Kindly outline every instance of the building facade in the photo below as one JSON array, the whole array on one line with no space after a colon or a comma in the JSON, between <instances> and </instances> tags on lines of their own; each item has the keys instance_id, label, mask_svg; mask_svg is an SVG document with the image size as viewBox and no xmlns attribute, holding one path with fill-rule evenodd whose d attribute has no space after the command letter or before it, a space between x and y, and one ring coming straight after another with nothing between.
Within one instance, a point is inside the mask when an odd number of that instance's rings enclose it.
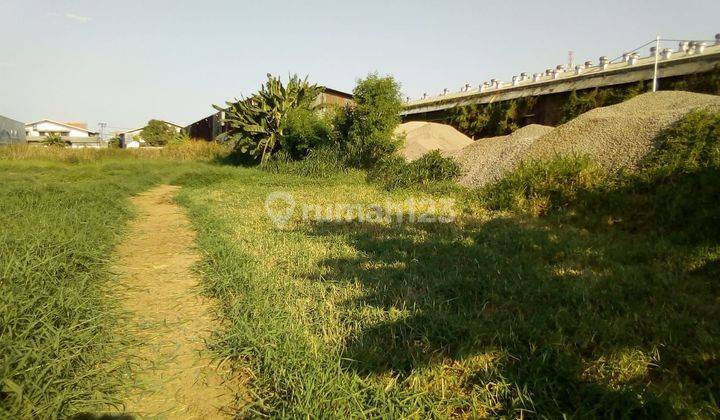
<instances>
[{"instance_id":1,"label":"building facade","mask_svg":"<svg viewBox=\"0 0 720 420\"><path fill-rule=\"evenodd\" d=\"M25 129L26 139L29 144L40 144L51 134L59 135L64 140L68 146L75 148L82 148L86 147L97 148L106 147L106 144L99 137L98 133L87 129L87 124L75 122L67 123L44 119L25 124Z\"/></svg>"},{"instance_id":2,"label":"building facade","mask_svg":"<svg viewBox=\"0 0 720 420\"><path fill-rule=\"evenodd\" d=\"M1 116L0 117L0 145L21 144L26 142L25 126L22 122Z\"/></svg>"}]
</instances>

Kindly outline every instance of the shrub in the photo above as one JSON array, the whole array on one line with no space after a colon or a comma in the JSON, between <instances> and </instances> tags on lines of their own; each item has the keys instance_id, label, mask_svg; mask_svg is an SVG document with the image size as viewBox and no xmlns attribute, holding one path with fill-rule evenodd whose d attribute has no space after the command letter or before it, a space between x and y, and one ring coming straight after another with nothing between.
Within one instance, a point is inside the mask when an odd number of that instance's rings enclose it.
<instances>
[{"instance_id":1,"label":"shrub","mask_svg":"<svg viewBox=\"0 0 720 420\"><path fill-rule=\"evenodd\" d=\"M680 239L693 241L720 238L720 208L717 203L720 196L720 112L696 111L688 114L674 125L660 134L656 140L658 148L645 159L639 173L626 179L622 190L616 192L614 213L622 216L627 226L632 229L658 228Z\"/></svg>"},{"instance_id":2,"label":"shrub","mask_svg":"<svg viewBox=\"0 0 720 420\"><path fill-rule=\"evenodd\" d=\"M176 135L175 129L171 127L163 121L153 119L148 122L145 128L141 131L140 136L148 146L163 146L171 142Z\"/></svg>"},{"instance_id":3,"label":"shrub","mask_svg":"<svg viewBox=\"0 0 720 420\"><path fill-rule=\"evenodd\" d=\"M480 195L486 207L497 210L513 210L538 216L557 213L587 227L599 228L611 225L629 231L653 231L683 242L699 242L720 238L720 208L717 201L720 196L720 112L696 111L687 115L656 138L657 148L646 157L636 173L606 174L587 157L561 157L548 161L537 161L521 165L499 182L483 188Z\"/></svg>"},{"instance_id":4,"label":"shrub","mask_svg":"<svg viewBox=\"0 0 720 420\"><path fill-rule=\"evenodd\" d=\"M69 144L68 143L62 139L61 135L56 133L50 133L43 139L42 144L53 147L65 147Z\"/></svg>"},{"instance_id":5,"label":"shrub","mask_svg":"<svg viewBox=\"0 0 720 420\"><path fill-rule=\"evenodd\" d=\"M108 148L117 149L121 147L121 141L119 137L115 136L108 141Z\"/></svg>"},{"instance_id":6,"label":"shrub","mask_svg":"<svg viewBox=\"0 0 720 420\"><path fill-rule=\"evenodd\" d=\"M283 151L276 153L273 157L262 169L272 173L279 173L306 176L316 178L323 178L333 176L340 173L345 173L348 169L337 148L330 146L324 146L310 150L305 158L301 160L293 160L291 156Z\"/></svg>"},{"instance_id":7,"label":"shrub","mask_svg":"<svg viewBox=\"0 0 720 420\"><path fill-rule=\"evenodd\" d=\"M281 149L287 153L291 159L301 159L307 156L311 151L329 143L332 130L332 125L327 117L306 107L300 107L292 109L288 112L286 124L283 135L280 141Z\"/></svg>"},{"instance_id":8,"label":"shrub","mask_svg":"<svg viewBox=\"0 0 720 420\"><path fill-rule=\"evenodd\" d=\"M439 151L433 151L412 162L408 163L400 156L394 155L381 160L368 174L368 180L378 183L387 189L406 188L418 185L427 185L433 183L452 180L460 175L460 166L454 159L442 156Z\"/></svg>"},{"instance_id":9,"label":"shrub","mask_svg":"<svg viewBox=\"0 0 720 420\"><path fill-rule=\"evenodd\" d=\"M258 92L246 99L228 103L226 108L215 106L218 110L225 112L225 121L230 127L229 131L218 137L220 141L231 140L239 152L260 160L261 165L268 161L273 154L279 150L284 141L284 131L287 126L289 116L291 111L297 108L313 109L312 103L321 92L321 88L314 84L310 84L307 79L301 79L295 75L291 77L285 86L279 78L268 74L268 79Z\"/></svg>"},{"instance_id":10,"label":"shrub","mask_svg":"<svg viewBox=\"0 0 720 420\"><path fill-rule=\"evenodd\" d=\"M180 145L185 144L193 140L185 130L181 130L180 132L175 133L172 137L168 139L167 145Z\"/></svg>"},{"instance_id":11,"label":"shrub","mask_svg":"<svg viewBox=\"0 0 720 420\"><path fill-rule=\"evenodd\" d=\"M353 92L355 105L351 107L347 107L336 116L335 127L338 131L336 137L348 163L357 167L370 167L380 160L394 153L400 145L402 140L393 133L400 121L400 113L402 109L402 103L399 83L391 76L381 77L376 74L370 74L363 80L359 80Z\"/></svg>"},{"instance_id":12,"label":"shrub","mask_svg":"<svg viewBox=\"0 0 720 420\"><path fill-rule=\"evenodd\" d=\"M523 163L501 180L482 189L480 195L488 208L496 210L512 210L537 216L545 215L551 212L565 209L581 200L584 192L595 189L606 181L605 176L601 169L585 156L572 156L568 157L558 157L549 161L535 161Z\"/></svg>"}]
</instances>

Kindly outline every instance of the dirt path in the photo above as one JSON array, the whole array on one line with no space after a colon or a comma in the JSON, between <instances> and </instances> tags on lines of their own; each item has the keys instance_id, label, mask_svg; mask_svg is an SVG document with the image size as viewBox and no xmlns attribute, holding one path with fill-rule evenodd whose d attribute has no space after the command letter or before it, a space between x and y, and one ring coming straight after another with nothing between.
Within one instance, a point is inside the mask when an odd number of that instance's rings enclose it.
<instances>
[{"instance_id":1,"label":"dirt path","mask_svg":"<svg viewBox=\"0 0 720 420\"><path fill-rule=\"evenodd\" d=\"M118 247L115 271L120 275L119 287L124 306L131 314L126 331L137 336L141 344L128 350L129 355L138 365L135 380L140 384L126 400L126 412L142 417L163 418L223 418L225 409L232 404L232 392L223 382L224 373L217 370L211 364L204 341L214 328L209 301L199 295L199 280L190 268L199 258L194 246L194 232L180 207L173 203L172 197L179 187L162 185L137 196L133 200L138 210L138 217L132 222L126 240Z\"/></svg>"}]
</instances>

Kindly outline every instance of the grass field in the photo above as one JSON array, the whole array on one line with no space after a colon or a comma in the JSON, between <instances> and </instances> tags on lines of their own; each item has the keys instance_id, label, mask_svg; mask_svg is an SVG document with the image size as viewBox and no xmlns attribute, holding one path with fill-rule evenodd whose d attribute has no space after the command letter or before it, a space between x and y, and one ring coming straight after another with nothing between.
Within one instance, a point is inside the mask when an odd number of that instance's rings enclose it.
<instances>
[{"instance_id":1,"label":"grass field","mask_svg":"<svg viewBox=\"0 0 720 420\"><path fill-rule=\"evenodd\" d=\"M124 383L123 376L128 373L127 361L118 359L117 351L129 338L115 333L119 313L108 289L109 263L113 248L133 214L129 201L130 195L147 189L157 183L166 182L186 170L208 166L202 163L173 161L166 158L139 157L112 151L83 151L12 148L0 149L0 169L3 179L0 189L0 274L0 418L42 418L63 417L70 413L98 410L108 403L119 403L117 396Z\"/></svg>"},{"instance_id":2,"label":"grass field","mask_svg":"<svg viewBox=\"0 0 720 420\"><path fill-rule=\"evenodd\" d=\"M598 188L592 182L564 190L545 185L526 200L517 199L529 190L522 184L538 173L530 167L510 178L506 187L480 195L456 189L386 191L365 181L365 173L351 171L324 178L177 160L171 156L142 157L113 155L89 158L24 156L0 159L0 168L6 180L0 188L0 211L6 221L0 229L0 290L2 409L12 417L52 417L93 410L107 402L115 402L129 368L114 356L125 337L115 334L119 316L108 293L110 251L132 215L128 197L155 184L169 182L184 186L176 200L185 207L197 231L206 293L218 299L225 327L211 344L221 358L232 359L242 384L243 415L281 417L349 417L400 418L505 416L510 417L714 417L720 415L720 327L719 284L720 240L714 233L677 237L667 230L647 228L662 222L642 208L660 193L647 186L656 178ZM330 206L337 203L381 204L402 203L395 211L406 223L360 223L349 219L328 223L304 220L298 210L283 228L276 227L266 214L266 197L278 190L290 194L298 205ZM689 193L718 174L714 166L664 173L662 185L684 185L676 200L706 200L718 191L710 187L694 197ZM449 223L407 223L412 211L422 208L422 200L455 198L457 217ZM616 212L634 206L643 223L623 223ZM570 165L558 169L567 178L586 170ZM584 200L592 192L593 209L567 204ZM613 203L613 218L598 209L599 203ZM713 220L718 211L707 209L697 220ZM672 230L681 231L684 225L662 224Z\"/></svg>"},{"instance_id":3,"label":"grass field","mask_svg":"<svg viewBox=\"0 0 720 420\"><path fill-rule=\"evenodd\" d=\"M717 246L687 247L658 238L615 230L591 231L581 227L507 213L464 213L452 224L374 225L351 223L317 224L295 220L284 230L277 230L264 215L263 203L269 191L288 191L299 201L314 203L349 202L384 202L388 195L351 177L320 181L240 172L236 177L184 192L180 198L198 227L209 292L223 301L225 315L233 324L220 336L217 346L227 356L245 361L256 400L246 409L281 417L321 416L328 413L342 417L432 417L501 415L659 417L682 415L705 417L717 415L718 346L717 263L720 252ZM395 193L389 198L402 201L404 193Z\"/></svg>"}]
</instances>

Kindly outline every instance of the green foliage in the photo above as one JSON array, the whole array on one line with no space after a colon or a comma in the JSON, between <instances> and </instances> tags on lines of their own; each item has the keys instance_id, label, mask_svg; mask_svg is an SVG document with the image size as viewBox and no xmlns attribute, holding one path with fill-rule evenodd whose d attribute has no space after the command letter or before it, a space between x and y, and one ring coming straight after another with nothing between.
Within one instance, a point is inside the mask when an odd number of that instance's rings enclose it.
<instances>
[{"instance_id":1,"label":"green foliage","mask_svg":"<svg viewBox=\"0 0 720 420\"><path fill-rule=\"evenodd\" d=\"M436 150L427 153L418 159L408 163L404 158L394 155L383 159L373 168L368 173L368 180L378 183L387 189L406 188L419 185L426 185L438 182L454 180L461 172L460 166L454 159L442 156L440 152Z\"/></svg>"},{"instance_id":2,"label":"green foliage","mask_svg":"<svg viewBox=\"0 0 720 420\"><path fill-rule=\"evenodd\" d=\"M184 129L177 132L171 137L165 145L172 146L180 146L185 145L189 143L193 140L187 132Z\"/></svg>"},{"instance_id":3,"label":"green foliage","mask_svg":"<svg viewBox=\"0 0 720 420\"><path fill-rule=\"evenodd\" d=\"M687 241L716 240L720 235L720 207L717 202L720 197L720 112L696 111L687 115L674 125L662 133L656 141L659 147L644 160L641 172L624 178L622 188L618 189L609 203L608 213L629 229L655 229Z\"/></svg>"},{"instance_id":4,"label":"green foliage","mask_svg":"<svg viewBox=\"0 0 720 420\"><path fill-rule=\"evenodd\" d=\"M56 133L50 133L43 139L42 144L47 146L54 147L65 147L69 144L64 140L63 140L60 134Z\"/></svg>"},{"instance_id":5,"label":"green foliage","mask_svg":"<svg viewBox=\"0 0 720 420\"><path fill-rule=\"evenodd\" d=\"M679 90L716 95L720 95L720 65L716 65L712 71L704 73L696 73L686 77L681 80L674 82L669 85L669 90ZM659 87L661 89L666 90L661 80Z\"/></svg>"},{"instance_id":6,"label":"green foliage","mask_svg":"<svg viewBox=\"0 0 720 420\"><path fill-rule=\"evenodd\" d=\"M614 88L595 88L579 94L574 89L571 93L562 108L562 116L561 123L566 122L592 109L605 106L608 106L623 102L636 96L642 93L646 90L644 82L642 81L634 85Z\"/></svg>"},{"instance_id":7,"label":"green foliage","mask_svg":"<svg viewBox=\"0 0 720 420\"><path fill-rule=\"evenodd\" d=\"M175 129L163 121L152 119L148 123L143 129L140 134L140 138L145 141L146 145L151 146L164 146L169 143L171 143L177 134Z\"/></svg>"},{"instance_id":8,"label":"green foliage","mask_svg":"<svg viewBox=\"0 0 720 420\"><path fill-rule=\"evenodd\" d=\"M704 241L720 237L720 208L717 204L720 193L720 113L697 111L687 115L655 139L658 146L644 161L639 171L635 173L606 174L587 157L561 157L550 161L525 163L497 183L484 188L480 194L486 206L492 209L509 209L535 215L557 214L589 227L604 228L611 226L631 231L653 231L683 241Z\"/></svg>"},{"instance_id":9,"label":"green foliage","mask_svg":"<svg viewBox=\"0 0 720 420\"><path fill-rule=\"evenodd\" d=\"M450 123L463 133L473 138L477 138L506 135L511 133L521 126L524 116L531 113L537 101L536 97L526 97L505 101L456 107L451 110Z\"/></svg>"},{"instance_id":10,"label":"green foliage","mask_svg":"<svg viewBox=\"0 0 720 420\"><path fill-rule=\"evenodd\" d=\"M268 81L261 87L260 91L245 99L226 103L226 108L215 106L215 108L225 112L225 122L229 127L229 131L218 138L222 141L231 140L238 151L260 160L261 165L268 161L271 155L279 150L284 141L284 131L287 125L290 112L296 108L312 109L312 103L321 92L321 88L308 82L307 78L301 79L296 75L291 76L286 87L279 78L268 74Z\"/></svg>"},{"instance_id":11,"label":"green foliage","mask_svg":"<svg viewBox=\"0 0 720 420\"><path fill-rule=\"evenodd\" d=\"M262 169L268 172L278 174L288 174L309 177L316 179L332 177L347 172L348 168L336 147L330 146L321 146L321 147L310 149L305 157L300 160L293 159L290 155L282 151L277 152L272 158Z\"/></svg>"},{"instance_id":12,"label":"green foliage","mask_svg":"<svg viewBox=\"0 0 720 420\"><path fill-rule=\"evenodd\" d=\"M297 107L292 109L288 112L284 135L280 141L281 149L287 153L292 159L298 160L307 156L313 150L325 146L329 146L333 128L332 123L327 116L307 107Z\"/></svg>"},{"instance_id":13,"label":"green foliage","mask_svg":"<svg viewBox=\"0 0 720 420\"><path fill-rule=\"evenodd\" d=\"M121 144L121 140L120 137L116 136L115 136L108 141L108 148L116 149L120 148Z\"/></svg>"},{"instance_id":14,"label":"green foliage","mask_svg":"<svg viewBox=\"0 0 720 420\"><path fill-rule=\"evenodd\" d=\"M509 209L515 211L539 216L565 209L583 199L583 195L587 190L591 190L603 184L605 177L604 172L587 157L583 156L573 156L571 157L559 157L549 161L536 161L521 163L515 170L508 174L501 180L482 189L480 194L485 205L489 208L495 210Z\"/></svg>"},{"instance_id":15,"label":"green foliage","mask_svg":"<svg viewBox=\"0 0 720 420\"><path fill-rule=\"evenodd\" d=\"M336 138L347 161L351 166L368 168L372 166L381 159L394 153L401 144L402 140L393 133L400 121L400 113L402 109L402 103L399 83L391 76L381 77L376 74L370 74L365 79L359 80L353 92L355 105L351 107L347 107L341 112L337 114L334 126L337 131Z\"/></svg>"}]
</instances>

